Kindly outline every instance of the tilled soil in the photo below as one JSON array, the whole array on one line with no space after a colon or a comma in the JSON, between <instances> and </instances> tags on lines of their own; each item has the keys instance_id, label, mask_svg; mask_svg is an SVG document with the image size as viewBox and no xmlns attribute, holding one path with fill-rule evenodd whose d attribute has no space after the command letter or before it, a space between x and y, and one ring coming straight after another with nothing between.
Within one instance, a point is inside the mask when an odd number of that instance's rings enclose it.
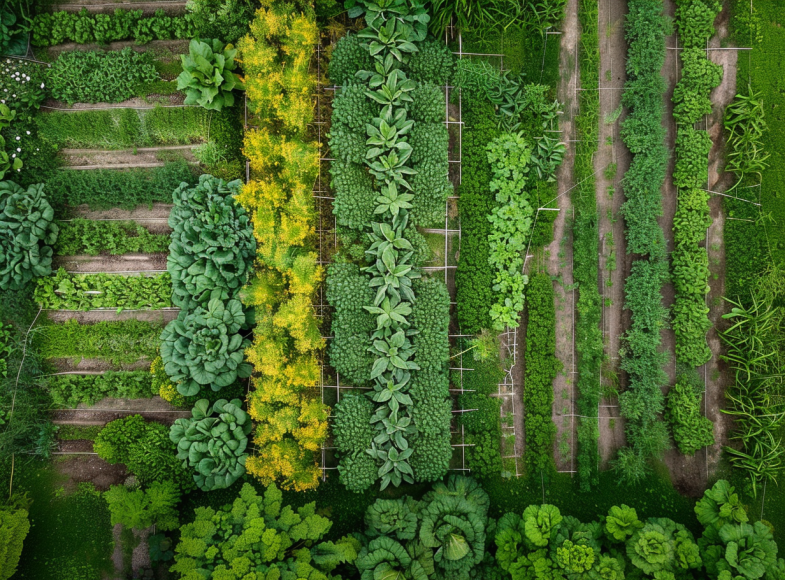
<instances>
[{"instance_id":1,"label":"tilled soil","mask_svg":"<svg viewBox=\"0 0 785 580\"><path fill-rule=\"evenodd\" d=\"M118 312L115 310L94 310L85 312L81 311L50 310L46 312L47 318L51 321L58 323L62 323L70 320L75 320L80 324L90 324L98 322L110 321L137 320L148 322L160 322L167 323L177 318L180 310L176 308L164 310L125 310Z\"/></svg>"},{"instance_id":2,"label":"tilled soil","mask_svg":"<svg viewBox=\"0 0 785 580\"><path fill-rule=\"evenodd\" d=\"M133 221L143 226L152 233L171 233L171 229L168 224L168 220L173 204L155 203L150 206L139 206L131 210L116 208L104 210L91 210L88 205L84 204L66 209L65 215L69 218L80 218L94 220Z\"/></svg>"},{"instance_id":3,"label":"tilled soil","mask_svg":"<svg viewBox=\"0 0 785 580\"><path fill-rule=\"evenodd\" d=\"M162 52L176 54L188 54L189 40L155 40L143 45L136 44L135 41L118 41L110 43L106 45L92 44L65 43L52 47L35 49L39 59L41 51L47 53L50 61L57 57L60 53L76 51L119 51L125 48L130 48L137 52Z\"/></svg>"},{"instance_id":4,"label":"tilled soil","mask_svg":"<svg viewBox=\"0 0 785 580\"><path fill-rule=\"evenodd\" d=\"M100 110L116 108L154 109L157 106L184 106L185 95L179 91L175 93L164 95L155 93L151 93L143 97L136 97L117 103L75 103L71 104L51 98L46 100L42 106L43 110L68 110Z\"/></svg>"},{"instance_id":5,"label":"tilled soil","mask_svg":"<svg viewBox=\"0 0 785 580\"><path fill-rule=\"evenodd\" d=\"M179 145L123 150L69 149L62 149L59 153L67 168L72 170L107 169L151 168L164 166L165 162L182 159L192 164L197 164L193 149L199 145Z\"/></svg>"},{"instance_id":6,"label":"tilled soil","mask_svg":"<svg viewBox=\"0 0 785 580\"><path fill-rule=\"evenodd\" d=\"M77 12L85 8L90 14L112 14L116 9L131 10L142 10L144 15L152 15L158 10L162 10L168 15L179 15L185 12L186 0L82 0L78 2L65 2L56 4L55 9L59 11Z\"/></svg>"},{"instance_id":7,"label":"tilled soil","mask_svg":"<svg viewBox=\"0 0 785 580\"><path fill-rule=\"evenodd\" d=\"M138 370L149 370L151 361L145 359L141 359L132 363L126 364L115 365L108 361L100 359L79 359L51 358L46 361L54 367L55 372L90 371L105 371L112 370L116 371L121 370L125 371Z\"/></svg>"},{"instance_id":8,"label":"tilled soil","mask_svg":"<svg viewBox=\"0 0 785 580\"><path fill-rule=\"evenodd\" d=\"M575 292L572 288L573 283L572 252L572 209L569 190L574 186L573 166L575 151L574 138L575 132L574 119L578 112L577 92L580 82L577 65L579 30L577 15L578 0L568 0L562 25L560 60L561 78L558 89L558 101L563 104L563 115L559 123L566 149L564 159L557 172L559 213L554 223L554 239L546 248L548 274L555 278L554 289L556 316L556 336L555 355L562 364L562 370L553 381L554 399L552 419L557 429L557 436L553 452L558 471L574 471L574 458L576 442L574 414L575 390L574 312L575 304Z\"/></svg>"},{"instance_id":9,"label":"tilled soil","mask_svg":"<svg viewBox=\"0 0 785 580\"><path fill-rule=\"evenodd\" d=\"M72 483L92 482L99 491L107 491L111 485L121 485L129 474L124 464L116 464L112 465L95 455L76 455L72 456L64 455L58 456L54 464L60 473L68 477Z\"/></svg>"},{"instance_id":10,"label":"tilled soil","mask_svg":"<svg viewBox=\"0 0 785 580\"><path fill-rule=\"evenodd\" d=\"M58 453L93 453L93 441L87 440L64 440L58 441Z\"/></svg>"},{"instance_id":11,"label":"tilled soil","mask_svg":"<svg viewBox=\"0 0 785 580\"><path fill-rule=\"evenodd\" d=\"M53 260L55 267L64 267L68 272L78 273L82 272L129 273L143 272L152 275L166 270L167 254L163 253L146 254L132 253L120 255L105 255L91 256L87 255L75 256L57 256Z\"/></svg>"},{"instance_id":12,"label":"tilled soil","mask_svg":"<svg viewBox=\"0 0 785 580\"><path fill-rule=\"evenodd\" d=\"M191 416L191 412L187 410L172 410L158 411L138 409L120 409L108 410L97 408L90 409L66 410L55 410L51 413L53 421L61 422L67 421L72 425L83 425L82 421L89 422L93 425L98 421L105 424L117 419L133 415L142 415L146 420L155 421L166 425L170 425L180 418L186 418Z\"/></svg>"}]
</instances>

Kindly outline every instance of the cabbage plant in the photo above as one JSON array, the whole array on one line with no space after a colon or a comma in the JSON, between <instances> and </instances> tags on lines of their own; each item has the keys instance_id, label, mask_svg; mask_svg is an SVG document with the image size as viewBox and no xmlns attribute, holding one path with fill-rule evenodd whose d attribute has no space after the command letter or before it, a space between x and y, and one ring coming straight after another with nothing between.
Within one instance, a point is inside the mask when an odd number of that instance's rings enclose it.
<instances>
[{"instance_id":1,"label":"cabbage plant","mask_svg":"<svg viewBox=\"0 0 785 580\"><path fill-rule=\"evenodd\" d=\"M245 209L234 201L234 197L239 191L241 180L227 182L210 175L201 175L197 185L192 187L184 183L173 192L174 207L168 222L173 229L167 262L167 269L172 278L174 304L185 309L191 309L198 305L204 306L211 298L233 299L246 282L252 267L256 246L249 217Z\"/></svg>"},{"instance_id":2,"label":"cabbage plant","mask_svg":"<svg viewBox=\"0 0 785 580\"><path fill-rule=\"evenodd\" d=\"M221 41L216 39L205 41L191 39L189 46L189 55L181 55L183 71L178 77L178 90L184 90L186 94L185 105L197 104L207 109L219 111L225 106L232 106L234 101L233 89L244 89L243 84L233 72L236 67L235 57L238 51L230 44L224 45Z\"/></svg>"},{"instance_id":3,"label":"cabbage plant","mask_svg":"<svg viewBox=\"0 0 785 580\"><path fill-rule=\"evenodd\" d=\"M191 419L178 419L171 427L169 437L177 446L177 458L183 460L183 466L196 469L193 479L201 490L208 491L229 487L233 483L245 472L246 449L252 425L248 415L242 410L240 399L229 400L221 399L215 402L211 409L208 399L201 399L193 406Z\"/></svg>"},{"instance_id":4,"label":"cabbage plant","mask_svg":"<svg viewBox=\"0 0 785 580\"><path fill-rule=\"evenodd\" d=\"M198 307L192 312L181 311L178 318L168 324L162 333L160 351L166 372L177 385L178 392L186 397L198 394L202 387L209 386L215 391L232 384L238 378L246 378L251 375L252 365L243 362L243 351L251 343L238 332L246 320L240 300L231 300L224 304L220 299L211 299L206 308Z\"/></svg>"},{"instance_id":5,"label":"cabbage plant","mask_svg":"<svg viewBox=\"0 0 785 580\"><path fill-rule=\"evenodd\" d=\"M45 276L51 274L51 267L53 252L51 246L57 239L58 227L53 221L54 211L46 199L43 184L32 185L26 190L12 181L1 181L0 186L0 289L4 290L21 288L35 276Z\"/></svg>"}]
</instances>

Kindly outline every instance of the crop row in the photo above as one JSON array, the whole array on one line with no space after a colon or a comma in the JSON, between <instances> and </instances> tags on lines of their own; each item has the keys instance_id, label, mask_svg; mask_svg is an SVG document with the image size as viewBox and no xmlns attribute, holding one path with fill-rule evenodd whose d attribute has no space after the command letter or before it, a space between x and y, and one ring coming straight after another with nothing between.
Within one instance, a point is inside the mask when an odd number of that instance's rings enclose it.
<instances>
[{"instance_id":1,"label":"crop row","mask_svg":"<svg viewBox=\"0 0 785 580\"><path fill-rule=\"evenodd\" d=\"M247 471L267 483L279 480L284 488L300 491L317 487L321 473L316 463L316 454L326 437L329 410L319 398L320 365L318 354L324 344L311 301L324 277L313 248L314 214L312 192L318 171L319 147L307 137L307 129L314 116L312 98L316 77L309 67L319 34L313 14L294 12L277 3L257 11L249 34L238 43L244 66L249 111L260 125L246 132L243 150L250 163L251 180L243 186L237 201L249 212L257 244L255 272L244 295L245 304L255 308L257 321L253 343L245 352L255 371L248 401L250 415L255 422L254 438L255 454L246 461Z\"/></svg>"},{"instance_id":2,"label":"crop row","mask_svg":"<svg viewBox=\"0 0 785 580\"><path fill-rule=\"evenodd\" d=\"M445 284L435 278L422 278L418 267L423 258L423 237L412 227L433 225L443 214L446 198L451 190L447 161L447 130L442 121L445 108L443 93L421 73L450 74L438 68L439 63L451 63L448 49L432 44L422 45L430 51L416 57L428 31L415 8L406 5L395 19L385 10L370 4L365 11L366 29L357 35L364 40L359 45L351 36L339 42L333 54L340 75L352 61L366 67L351 75L357 82L345 85L335 99L329 145L338 161L331 166L338 222L352 229L347 240L351 246L347 254L359 264L336 264L328 274L328 300L336 309L330 354L332 366L355 386L372 388L369 397L375 403L368 421L373 427L371 434L341 449L340 478L349 489L361 492L381 477L381 489L404 482L433 481L445 475L451 457L447 362L449 358L449 297ZM350 401L348 405L337 405L336 428L346 431L370 410ZM349 59L349 53L358 49L368 51L371 58ZM359 328L347 324L351 319L364 319ZM429 57L435 66L420 66Z\"/></svg>"},{"instance_id":3,"label":"crop row","mask_svg":"<svg viewBox=\"0 0 785 580\"><path fill-rule=\"evenodd\" d=\"M677 361L696 367L708 361L711 355L705 336L711 324L707 316L709 309L704 299L709 290L709 268L707 247L698 245L706 239L706 231L711 223L708 205L709 194L706 190L708 179L708 156L713 143L707 131L695 129L694 125L711 112L710 91L720 84L723 74L722 66L709 61L705 48L707 41L714 33L713 23L722 6L718 0L680 0L677 4L676 23L680 44L685 49L680 52L682 76L675 88L673 98L675 119L677 126L673 180L677 189L678 203L674 221L674 250L672 256L672 275L675 291L675 298L672 310L672 325L676 338L675 350Z\"/></svg>"},{"instance_id":4,"label":"crop row","mask_svg":"<svg viewBox=\"0 0 785 580\"><path fill-rule=\"evenodd\" d=\"M61 256L86 255L98 255L103 252L107 252L112 255L120 255L130 253L162 253L167 251L171 237L167 234L154 234L144 227L132 221L99 221L84 219L60 222L58 238L54 246L54 253Z\"/></svg>"},{"instance_id":5,"label":"crop row","mask_svg":"<svg viewBox=\"0 0 785 580\"><path fill-rule=\"evenodd\" d=\"M625 28L628 42L627 75L622 101L630 111L622 126L622 138L633 156L624 180L625 201L621 209L625 219L627 251L636 256L625 284L625 307L631 311L631 324L624 337L624 356L620 366L628 375L628 387L619 398L628 446L619 451L616 466L621 480L636 481L643 477L646 461L653 456L658 458L669 445L667 431L659 416L665 404L661 388L668 382L663 368L667 361L667 354L660 351L661 331L667 325L667 311L662 304L661 290L668 277L667 251L664 233L657 220L662 216L662 187L665 179L668 157L662 123L665 113L662 97L666 87L660 72L665 59L665 38L670 28L660 0L632 0Z\"/></svg>"}]
</instances>

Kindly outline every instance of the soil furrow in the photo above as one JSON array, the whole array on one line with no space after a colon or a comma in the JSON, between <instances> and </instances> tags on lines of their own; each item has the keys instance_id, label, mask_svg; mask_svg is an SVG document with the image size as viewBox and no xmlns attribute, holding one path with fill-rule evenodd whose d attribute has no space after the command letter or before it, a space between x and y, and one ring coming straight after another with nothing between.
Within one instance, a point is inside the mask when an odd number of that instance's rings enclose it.
<instances>
[{"instance_id":1,"label":"soil furrow","mask_svg":"<svg viewBox=\"0 0 785 580\"><path fill-rule=\"evenodd\" d=\"M563 107L563 115L560 122L561 135L566 147L564 159L557 173L559 213L554 223L554 239L546 249L547 259L547 271L554 280L554 292L556 316L556 342L555 355L562 364L562 369L553 382L554 395L553 420L557 429L554 456L558 471L574 471L574 456L576 443L574 413L575 389L574 311L575 303L575 292L573 288L572 251L572 208L568 191L574 186L573 164L575 153L574 137L575 133L574 119L578 112L577 90L580 82L577 65L579 39L579 28L577 14L578 0L568 0L562 27L560 59L561 78L558 88L558 98Z\"/></svg>"},{"instance_id":2,"label":"soil furrow","mask_svg":"<svg viewBox=\"0 0 785 580\"><path fill-rule=\"evenodd\" d=\"M139 272L154 275L166 270L167 254L163 253L144 254L138 253L131 253L120 255L104 255L92 256L88 255L68 256L56 256L53 261L56 268L62 267L70 272L76 273L85 272L94 273L98 272L128 274Z\"/></svg>"},{"instance_id":3,"label":"soil furrow","mask_svg":"<svg viewBox=\"0 0 785 580\"><path fill-rule=\"evenodd\" d=\"M47 99L42 107L45 112L53 110L60 111L95 110L127 108L142 109L153 109L158 106L191 106L189 105L184 105L185 94L178 92L171 94L165 95L154 93L147 94L143 97L136 97L116 103L77 103L69 104L64 101L59 101L55 99Z\"/></svg>"},{"instance_id":4,"label":"soil furrow","mask_svg":"<svg viewBox=\"0 0 785 580\"><path fill-rule=\"evenodd\" d=\"M73 359L65 358L51 358L46 361L54 368L55 372L86 371L92 371L99 372L112 370L116 371L121 370L125 371L138 370L149 370L151 361L144 358L131 363L115 365L108 361L102 359L80 358Z\"/></svg>"},{"instance_id":5,"label":"soil furrow","mask_svg":"<svg viewBox=\"0 0 785 580\"><path fill-rule=\"evenodd\" d=\"M88 324L109 321L138 320L149 322L160 322L167 323L177 318L180 311L179 309L174 308L167 310L124 310L119 312L115 310L93 310L84 312L80 311L56 310L51 310L47 311L47 317L51 322L61 323L71 320L75 320L80 324Z\"/></svg>"}]
</instances>

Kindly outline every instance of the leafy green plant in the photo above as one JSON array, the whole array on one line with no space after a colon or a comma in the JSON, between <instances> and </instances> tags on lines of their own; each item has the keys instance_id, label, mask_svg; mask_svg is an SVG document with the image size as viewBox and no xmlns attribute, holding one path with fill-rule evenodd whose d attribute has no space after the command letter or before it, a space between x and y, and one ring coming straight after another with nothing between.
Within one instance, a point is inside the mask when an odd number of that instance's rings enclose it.
<instances>
[{"instance_id":1,"label":"leafy green plant","mask_svg":"<svg viewBox=\"0 0 785 580\"><path fill-rule=\"evenodd\" d=\"M623 504L620 506L612 506L609 511L605 521L604 529L607 536L616 542L620 542L625 541L637 531L643 527L643 523L639 520L635 509Z\"/></svg>"},{"instance_id":2,"label":"leafy green plant","mask_svg":"<svg viewBox=\"0 0 785 580\"><path fill-rule=\"evenodd\" d=\"M176 529L179 523L176 507L180 499L180 492L175 483L168 481L154 481L144 490L140 489L130 490L125 486L113 485L104 495L110 511L112 525L120 524L131 529L142 530L153 526L162 531L168 531Z\"/></svg>"},{"instance_id":3,"label":"leafy green plant","mask_svg":"<svg viewBox=\"0 0 785 580\"><path fill-rule=\"evenodd\" d=\"M668 391L666 417L671 427L674 439L680 451L686 455L692 455L701 448L714 444L713 425L711 421L702 414L701 403L703 396L703 384L693 371L677 377L677 383Z\"/></svg>"},{"instance_id":4,"label":"leafy green plant","mask_svg":"<svg viewBox=\"0 0 785 580\"><path fill-rule=\"evenodd\" d=\"M53 97L71 104L79 102L86 103L117 103L135 96L143 84L152 82L160 78L149 54L136 52L127 47L121 51L98 52L92 51L85 52L79 51L65 52L58 57L47 71L46 80Z\"/></svg>"},{"instance_id":5,"label":"leafy green plant","mask_svg":"<svg viewBox=\"0 0 785 580\"><path fill-rule=\"evenodd\" d=\"M706 490L703 496L696 504L694 509L700 523L705 527L714 527L717 531L727 524L737 525L749 522L745 506L741 502L739 495L735 493L735 488L725 480L719 480L711 488Z\"/></svg>"},{"instance_id":6,"label":"leafy green plant","mask_svg":"<svg viewBox=\"0 0 785 580\"><path fill-rule=\"evenodd\" d=\"M167 269L172 277L174 295L172 301L183 309L192 309L198 305L204 306L212 298L233 299L248 279L256 247L249 216L244 208L235 202L234 197L239 191L240 180L227 182L207 174L200 176L198 183L194 188L182 183L173 193L174 207L169 218L169 225L173 229L167 262Z\"/></svg>"},{"instance_id":7,"label":"leafy green plant","mask_svg":"<svg viewBox=\"0 0 785 580\"><path fill-rule=\"evenodd\" d=\"M127 309L157 309L171 307L172 284L169 274L128 276L120 274L71 274L60 268L54 276L41 278L37 281L34 293L35 300L44 309L78 310L85 311L101 308L116 308L118 312Z\"/></svg>"},{"instance_id":8,"label":"leafy green plant","mask_svg":"<svg viewBox=\"0 0 785 580\"><path fill-rule=\"evenodd\" d=\"M770 165L767 161L771 155L765 151L761 138L768 129L765 119L765 110L761 93L756 93L748 86L746 95L740 93L736 95L733 102L726 107L724 117L724 127L727 133L727 146L725 170L734 173L738 180L728 191L735 189L746 179L755 176L760 180L763 170Z\"/></svg>"},{"instance_id":9,"label":"leafy green plant","mask_svg":"<svg viewBox=\"0 0 785 580\"><path fill-rule=\"evenodd\" d=\"M195 395L204 387L209 386L215 391L230 385L238 378L247 378L251 372L251 365L243 362L243 350L250 343L238 333L245 321L242 305L238 300L231 300L225 303L218 299L211 299L206 308L198 307L192 312L181 311L177 319L168 324L161 335L160 352L168 375L177 385L178 392L185 396Z\"/></svg>"},{"instance_id":10,"label":"leafy green plant","mask_svg":"<svg viewBox=\"0 0 785 580\"><path fill-rule=\"evenodd\" d=\"M783 565L783 559L777 559L777 546L773 539L771 528L759 520L752 525L745 523L724 525L718 530L713 527L708 528L701 539L706 569L711 578L731 578L755 579L779 573Z\"/></svg>"},{"instance_id":11,"label":"leafy green plant","mask_svg":"<svg viewBox=\"0 0 785 580\"><path fill-rule=\"evenodd\" d=\"M321 541L332 526L332 521L316 513L316 504L312 502L296 509L283 504L282 492L273 485L266 488L262 497L250 484L245 483L233 503L217 510L210 507L197 508L195 521L181 527L179 541L175 549L175 563L170 570L185 576L192 573L207 575L221 574L228 579L237 577L236 570L244 570L267 578L288 577L314 578L325 577L340 564L354 561L357 555L357 542L353 538L345 537L333 542ZM250 537L258 538L252 544L246 540Z\"/></svg>"},{"instance_id":12,"label":"leafy green plant","mask_svg":"<svg viewBox=\"0 0 785 580\"><path fill-rule=\"evenodd\" d=\"M50 394L54 405L66 408L74 408L81 404L92 405L107 397L123 399L131 399L148 398L158 394L152 387L152 378L149 372L143 371L107 371L102 374L92 375L56 375L46 380L46 387ZM58 437L63 438L62 429Z\"/></svg>"},{"instance_id":13,"label":"leafy green plant","mask_svg":"<svg viewBox=\"0 0 785 580\"><path fill-rule=\"evenodd\" d=\"M95 256L106 252L111 255L120 255L130 253L162 253L167 251L170 240L170 235L152 233L146 228L132 221L100 221L78 218L68 221L64 221L59 224L59 234L53 249L55 253L62 256L77 255L91 255Z\"/></svg>"},{"instance_id":14,"label":"leafy green plant","mask_svg":"<svg viewBox=\"0 0 785 580\"><path fill-rule=\"evenodd\" d=\"M234 96L232 92L235 89L243 90L243 84L233 72L236 68L235 57L238 51L230 45L224 45L220 40L214 39L209 43L192 38L189 45L189 55L181 55L183 71L178 77L178 90L184 90L186 94L185 105L197 104L206 109L219 111L224 107L231 107L234 103Z\"/></svg>"},{"instance_id":15,"label":"leafy green plant","mask_svg":"<svg viewBox=\"0 0 785 580\"><path fill-rule=\"evenodd\" d=\"M23 542L30 529L28 506L20 506L16 509L11 505L0 509L0 578L7 580L14 576L19 563L23 547Z\"/></svg>"},{"instance_id":16,"label":"leafy green plant","mask_svg":"<svg viewBox=\"0 0 785 580\"><path fill-rule=\"evenodd\" d=\"M33 277L50 275L53 252L51 246L57 240L58 226L53 223L54 212L46 198L43 184L33 185L26 190L11 181L1 181L0 189L0 289L5 290L23 288Z\"/></svg>"},{"instance_id":17,"label":"leafy green plant","mask_svg":"<svg viewBox=\"0 0 785 580\"><path fill-rule=\"evenodd\" d=\"M249 417L242 409L242 402L238 399L231 400L221 399L212 404L212 410L207 399L198 400L192 410L192 419L178 419L170 430L169 437L177 446L177 458L183 460L183 465L195 469L194 480L199 488L205 491L227 488L245 473L245 460L248 455L245 451L252 426Z\"/></svg>"}]
</instances>

